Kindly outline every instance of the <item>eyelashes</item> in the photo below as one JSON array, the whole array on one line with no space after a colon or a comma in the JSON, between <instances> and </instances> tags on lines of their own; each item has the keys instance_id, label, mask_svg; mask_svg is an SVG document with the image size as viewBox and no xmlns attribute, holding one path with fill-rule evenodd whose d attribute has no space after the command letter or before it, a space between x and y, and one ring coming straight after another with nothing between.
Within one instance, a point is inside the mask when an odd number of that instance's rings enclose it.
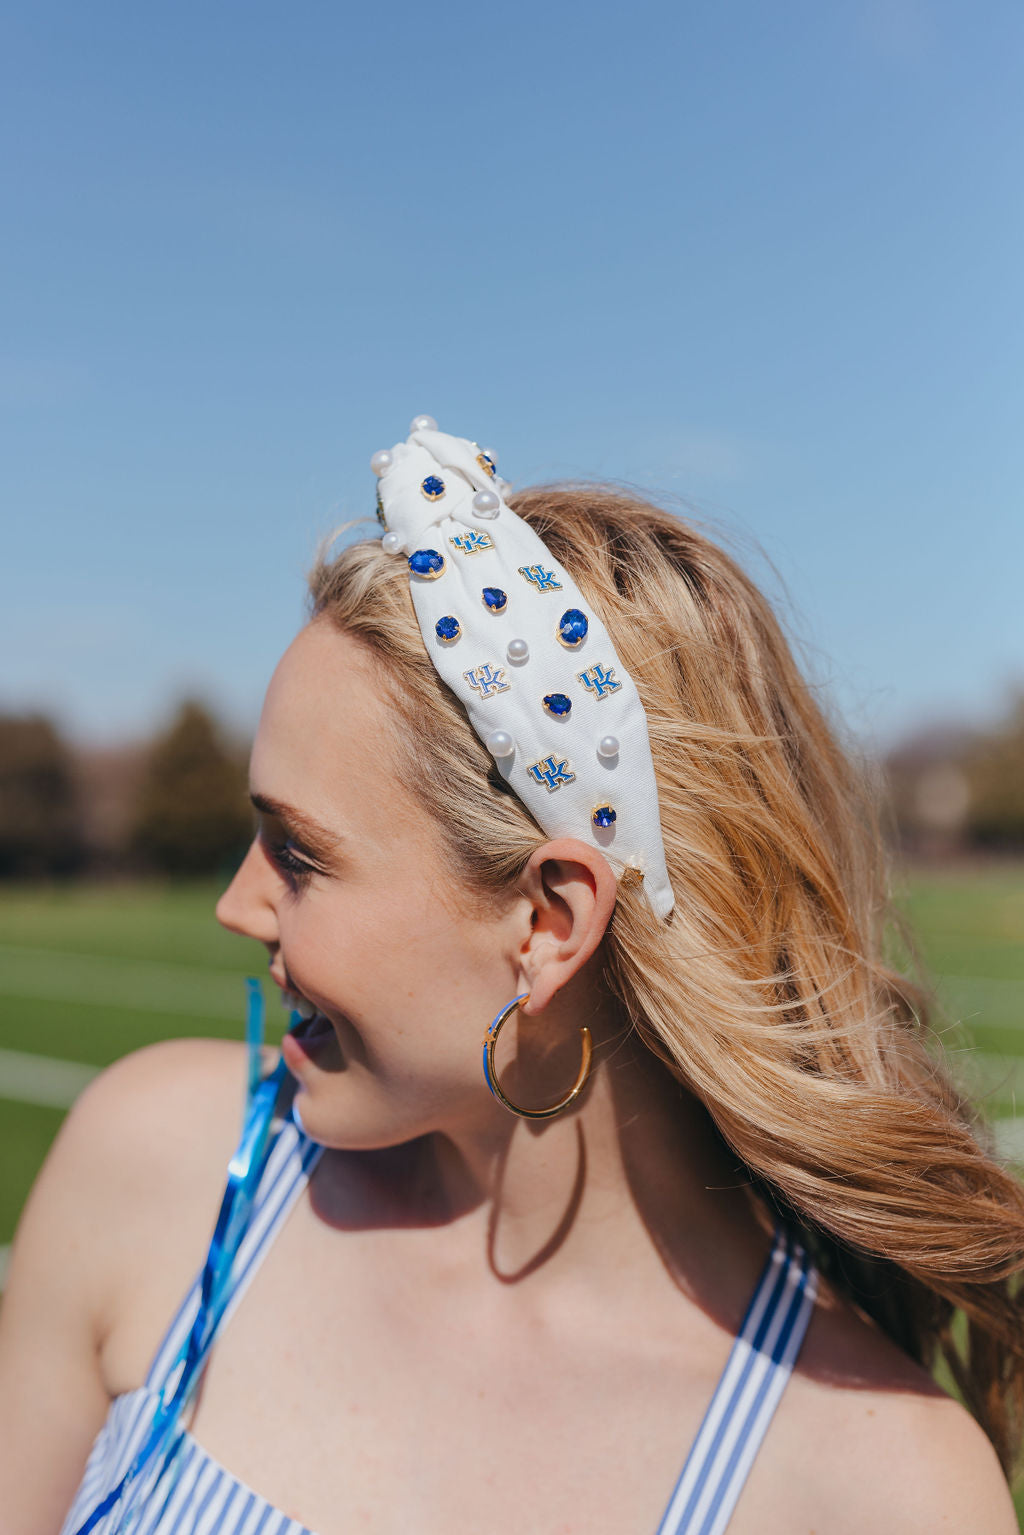
<instances>
[{"instance_id":1,"label":"eyelashes","mask_svg":"<svg viewBox=\"0 0 1024 1535\"><path fill-rule=\"evenodd\" d=\"M281 873L296 887L304 888L315 874L321 871L296 850L290 840L276 843L264 837L264 846L270 858Z\"/></svg>"}]
</instances>

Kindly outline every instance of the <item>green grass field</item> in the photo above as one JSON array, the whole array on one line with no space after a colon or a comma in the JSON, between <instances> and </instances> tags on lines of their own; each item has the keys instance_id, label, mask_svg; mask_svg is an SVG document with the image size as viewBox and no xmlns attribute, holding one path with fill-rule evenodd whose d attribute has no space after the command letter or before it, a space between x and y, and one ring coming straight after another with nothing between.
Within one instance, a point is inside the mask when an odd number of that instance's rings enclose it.
<instances>
[{"instance_id":1,"label":"green grass field","mask_svg":"<svg viewBox=\"0 0 1024 1535\"><path fill-rule=\"evenodd\" d=\"M19 1064L23 1054L102 1067L129 1051L162 1038L191 1035L243 1038L244 975L266 976L267 955L263 947L220 930L213 915L216 887L127 885L0 889L0 1244L8 1243L30 1183L62 1116L60 1110L23 1099L46 1096L50 1081L44 1071L24 1084ZM268 1035L284 1026L284 1014L270 996L277 991L268 981Z\"/></svg>"},{"instance_id":2,"label":"green grass field","mask_svg":"<svg viewBox=\"0 0 1024 1535\"><path fill-rule=\"evenodd\" d=\"M0 889L0 1251L10 1242L21 1205L75 1089L84 1077L61 1063L97 1068L148 1042L183 1034L242 1038L245 974L266 975L266 955L261 946L223 932L214 921L215 886L129 885ZM1024 1162L1024 864L987 866L911 873L904 881L900 897L944 1015L942 1043L960 1080L980 1097L999 1130L1001 1147ZM285 1022L267 984L271 1039ZM1018 1498L1024 1528L1024 1489Z\"/></svg>"}]
</instances>

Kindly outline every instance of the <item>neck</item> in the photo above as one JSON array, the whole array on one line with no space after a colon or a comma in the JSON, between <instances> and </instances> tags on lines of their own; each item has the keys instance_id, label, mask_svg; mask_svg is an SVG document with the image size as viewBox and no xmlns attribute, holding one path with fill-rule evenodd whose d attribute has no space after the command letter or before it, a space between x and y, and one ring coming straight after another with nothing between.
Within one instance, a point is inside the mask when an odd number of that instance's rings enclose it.
<instances>
[{"instance_id":1,"label":"neck","mask_svg":"<svg viewBox=\"0 0 1024 1535\"><path fill-rule=\"evenodd\" d=\"M632 1030L603 1040L582 1108L544 1123L540 1133L529 1121L515 1124L502 1151L491 1159L488 1185L489 1258L494 1272L506 1281L544 1270L562 1273L571 1268L614 1267L618 1278L657 1259L687 1289L698 1253L728 1253L735 1241L750 1242L749 1176L722 1143L704 1107L676 1081Z\"/></svg>"},{"instance_id":2,"label":"neck","mask_svg":"<svg viewBox=\"0 0 1024 1535\"><path fill-rule=\"evenodd\" d=\"M713 1293L724 1272L742 1265L762 1244L749 1195L749 1174L722 1143L704 1107L678 1083L632 1030L603 1026L597 1021L593 1071L582 1096L570 1109L547 1121L520 1120L496 1103L476 1125L423 1136L387 1151L361 1154L360 1224L444 1228L451 1234L443 1258L482 1267L502 1284L563 1282L604 1272L621 1285L660 1266L687 1293ZM570 1059L561 1079L571 1081L574 1064ZM572 1041L574 1029L556 1031Z\"/></svg>"}]
</instances>

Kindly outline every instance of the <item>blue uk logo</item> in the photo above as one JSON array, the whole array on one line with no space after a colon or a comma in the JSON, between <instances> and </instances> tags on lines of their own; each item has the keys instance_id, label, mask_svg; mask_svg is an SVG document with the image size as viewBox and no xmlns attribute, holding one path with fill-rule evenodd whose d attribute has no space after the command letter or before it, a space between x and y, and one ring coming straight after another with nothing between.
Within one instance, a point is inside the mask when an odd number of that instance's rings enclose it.
<instances>
[{"instance_id":1,"label":"blue uk logo","mask_svg":"<svg viewBox=\"0 0 1024 1535\"><path fill-rule=\"evenodd\" d=\"M543 566L538 564L531 566L518 568L521 575L539 591L546 591L560 589L562 585L556 578L553 572L545 570Z\"/></svg>"},{"instance_id":2,"label":"blue uk logo","mask_svg":"<svg viewBox=\"0 0 1024 1535\"><path fill-rule=\"evenodd\" d=\"M554 755L550 755L529 766L528 771L538 785L543 785L550 793L562 785L573 782L577 776L570 769L566 759L556 759Z\"/></svg>"},{"instance_id":3,"label":"blue uk logo","mask_svg":"<svg viewBox=\"0 0 1024 1535\"><path fill-rule=\"evenodd\" d=\"M488 534L475 530L467 530L466 532L450 537L449 541L456 549L465 554L470 554L494 547L493 541Z\"/></svg>"},{"instance_id":4,"label":"blue uk logo","mask_svg":"<svg viewBox=\"0 0 1024 1535\"><path fill-rule=\"evenodd\" d=\"M605 667L599 663L595 664L577 675L579 679L590 692L599 700L619 690L623 684L614 678L614 667Z\"/></svg>"},{"instance_id":5,"label":"blue uk logo","mask_svg":"<svg viewBox=\"0 0 1024 1535\"><path fill-rule=\"evenodd\" d=\"M505 679L504 668L492 666L489 662L463 672L464 677L471 687L480 693L480 697L484 700L510 689L510 683Z\"/></svg>"}]
</instances>

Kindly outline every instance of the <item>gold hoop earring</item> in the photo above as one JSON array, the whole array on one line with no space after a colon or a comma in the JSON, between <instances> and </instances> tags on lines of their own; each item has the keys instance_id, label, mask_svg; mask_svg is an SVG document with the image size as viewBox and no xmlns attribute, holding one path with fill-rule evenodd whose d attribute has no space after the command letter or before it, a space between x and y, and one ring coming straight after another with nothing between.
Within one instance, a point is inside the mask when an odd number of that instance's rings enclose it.
<instances>
[{"instance_id":1,"label":"gold hoop earring","mask_svg":"<svg viewBox=\"0 0 1024 1535\"><path fill-rule=\"evenodd\" d=\"M589 1075L592 1057L592 1040L589 1028L582 1026L580 1031L582 1050L581 1065L575 1082L568 1095L551 1107L537 1110L525 1109L512 1102L505 1093L498 1082L494 1059L495 1050L500 1030L507 1020L529 996L528 992L516 998L503 1009L492 1022L485 1037L483 1049L483 1067L486 1084L494 1097L513 1113L526 1119L539 1120L554 1116L570 1105L579 1095Z\"/></svg>"}]
</instances>

